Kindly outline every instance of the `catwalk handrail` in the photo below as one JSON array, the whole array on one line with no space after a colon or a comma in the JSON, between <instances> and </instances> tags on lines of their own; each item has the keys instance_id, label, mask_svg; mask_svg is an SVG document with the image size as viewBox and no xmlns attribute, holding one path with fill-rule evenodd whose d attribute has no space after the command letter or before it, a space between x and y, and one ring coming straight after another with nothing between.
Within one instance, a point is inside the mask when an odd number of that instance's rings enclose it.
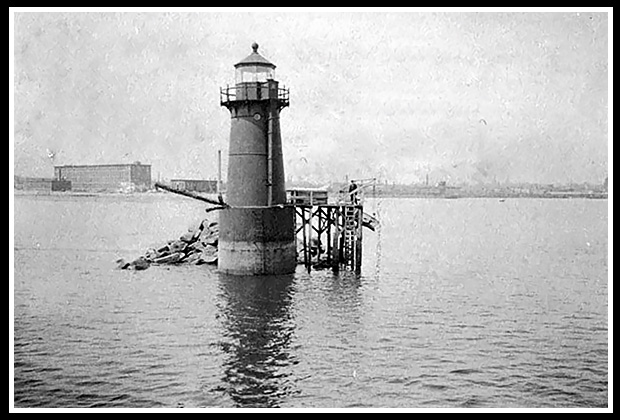
<instances>
[{"instance_id":1,"label":"catwalk handrail","mask_svg":"<svg viewBox=\"0 0 620 420\"><path fill-rule=\"evenodd\" d=\"M283 87L277 87L277 97L272 98L268 95L266 98L260 97L262 90L267 88L267 83L258 83L255 85L243 85L227 86L224 88L220 88L220 101L222 104L239 100L248 100L248 92L255 91L259 99L276 99L286 103L289 103L290 93L289 88ZM242 91L246 94L244 99L237 99L238 92Z\"/></svg>"}]
</instances>

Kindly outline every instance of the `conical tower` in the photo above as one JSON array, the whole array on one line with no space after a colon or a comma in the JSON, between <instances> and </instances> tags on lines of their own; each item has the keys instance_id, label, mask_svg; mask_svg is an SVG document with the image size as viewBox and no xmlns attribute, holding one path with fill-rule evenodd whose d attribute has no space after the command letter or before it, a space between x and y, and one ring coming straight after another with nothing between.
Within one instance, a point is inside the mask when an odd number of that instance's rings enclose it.
<instances>
[{"instance_id":1,"label":"conical tower","mask_svg":"<svg viewBox=\"0 0 620 420\"><path fill-rule=\"evenodd\" d=\"M258 53L258 45L254 42L252 53L235 65L236 73L235 85L221 89L221 105L227 107L231 114L231 127L229 148L226 201L231 206L220 213L219 270L231 274L249 275L281 274L294 272L296 266L295 219L294 207L286 206L286 194L280 130L280 111L289 104L289 91L281 87L275 79L275 65Z\"/></svg>"}]
</instances>

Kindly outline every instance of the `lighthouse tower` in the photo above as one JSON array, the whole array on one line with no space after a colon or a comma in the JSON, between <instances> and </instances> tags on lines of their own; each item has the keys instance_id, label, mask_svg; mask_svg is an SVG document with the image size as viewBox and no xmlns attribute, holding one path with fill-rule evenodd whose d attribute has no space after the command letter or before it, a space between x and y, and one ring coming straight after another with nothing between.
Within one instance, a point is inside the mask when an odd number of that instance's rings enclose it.
<instances>
[{"instance_id":1,"label":"lighthouse tower","mask_svg":"<svg viewBox=\"0 0 620 420\"><path fill-rule=\"evenodd\" d=\"M250 55L235 65L236 73L235 85L220 89L220 103L231 112L231 125L228 164L226 202L230 207L220 211L219 270L225 273L243 275L263 275L293 273L296 265L295 212L293 207L286 206L286 194L279 120L281 110L289 104L289 91L281 87L275 79L275 65L258 53L258 44L254 43Z\"/></svg>"}]
</instances>

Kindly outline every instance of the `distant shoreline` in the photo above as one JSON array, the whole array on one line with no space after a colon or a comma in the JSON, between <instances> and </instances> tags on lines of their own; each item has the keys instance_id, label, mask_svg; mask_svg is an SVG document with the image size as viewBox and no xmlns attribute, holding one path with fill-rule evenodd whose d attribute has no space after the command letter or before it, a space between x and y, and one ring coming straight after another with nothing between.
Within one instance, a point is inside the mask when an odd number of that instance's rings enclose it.
<instances>
[{"instance_id":1,"label":"distant shoreline","mask_svg":"<svg viewBox=\"0 0 620 420\"><path fill-rule=\"evenodd\" d=\"M391 194L376 194L375 197L387 198L385 197L394 198L429 198L448 199L471 198L495 198L499 199L518 198L542 198L549 199L558 198L565 199L576 198L599 199L608 199L608 193L583 193L579 192L573 193L566 193L558 192L556 193L544 193L518 194L484 193L470 193L448 194L419 194L413 193Z\"/></svg>"},{"instance_id":2,"label":"distant shoreline","mask_svg":"<svg viewBox=\"0 0 620 420\"><path fill-rule=\"evenodd\" d=\"M458 194L422 194L410 192L396 193L378 193L373 196L376 198L405 198L428 199L449 199L482 198L505 199L526 198L563 199L571 199L575 198L584 199L608 199L608 193L604 192L559 192L522 194L480 193L469 193L460 191ZM178 197L173 194L152 190L141 192L131 192L127 193L119 192L80 192L76 191L58 192L26 190L14 190L14 196L29 196L52 197L62 198L63 197L117 197L121 198L140 197ZM370 198L374 195L367 192L366 199ZM212 194L205 197L216 196Z\"/></svg>"}]
</instances>

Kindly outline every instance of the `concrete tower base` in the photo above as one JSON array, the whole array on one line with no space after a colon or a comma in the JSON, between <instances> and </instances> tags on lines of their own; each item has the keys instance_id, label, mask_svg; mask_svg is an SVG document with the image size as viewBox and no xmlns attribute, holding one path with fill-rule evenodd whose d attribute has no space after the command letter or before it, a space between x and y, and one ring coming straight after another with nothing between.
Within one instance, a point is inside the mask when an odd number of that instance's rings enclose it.
<instances>
[{"instance_id":1,"label":"concrete tower base","mask_svg":"<svg viewBox=\"0 0 620 420\"><path fill-rule=\"evenodd\" d=\"M220 210L219 221L220 233L218 251L218 270L224 273L238 275L268 275L289 274L294 272L296 267L295 211L293 207L237 207Z\"/></svg>"}]
</instances>

